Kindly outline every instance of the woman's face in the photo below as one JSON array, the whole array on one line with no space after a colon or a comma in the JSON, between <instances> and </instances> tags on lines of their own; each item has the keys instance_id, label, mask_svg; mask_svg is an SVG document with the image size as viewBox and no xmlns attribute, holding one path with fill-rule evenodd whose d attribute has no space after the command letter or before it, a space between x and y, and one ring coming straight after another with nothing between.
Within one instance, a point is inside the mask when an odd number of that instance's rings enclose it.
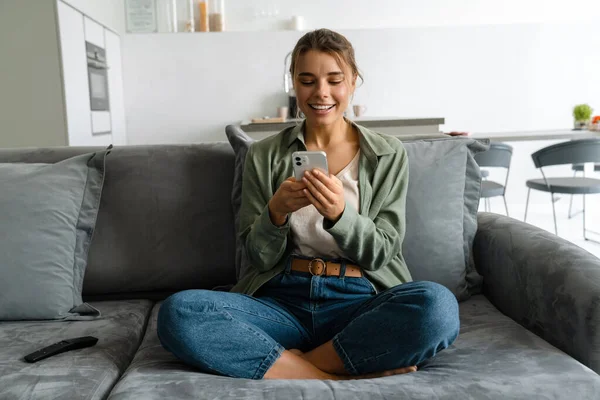
<instances>
[{"instance_id":1,"label":"woman's face","mask_svg":"<svg viewBox=\"0 0 600 400\"><path fill-rule=\"evenodd\" d=\"M341 119L349 103L350 97L354 91L356 78L352 74L351 70L344 62L341 68L334 57L326 53L311 50L299 56L296 68L296 74L294 82L298 106L305 115L307 120L318 125L328 125Z\"/></svg>"}]
</instances>

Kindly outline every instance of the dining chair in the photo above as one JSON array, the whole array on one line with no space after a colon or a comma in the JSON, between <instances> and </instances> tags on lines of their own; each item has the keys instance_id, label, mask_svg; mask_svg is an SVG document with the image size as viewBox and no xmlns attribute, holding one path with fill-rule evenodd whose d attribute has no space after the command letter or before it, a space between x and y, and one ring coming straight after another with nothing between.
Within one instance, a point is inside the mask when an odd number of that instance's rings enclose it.
<instances>
[{"instance_id":1,"label":"dining chair","mask_svg":"<svg viewBox=\"0 0 600 400\"><path fill-rule=\"evenodd\" d=\"M568 164L600 163L600 138L588 138L563 142L545 147L532 154L532 158L535 165L540 171L542 175L542 179L530 179L525 182L528 189L524 220L526 222L530 193L531 189L542 191L550 193L553 199L555 193L568 194L574 195L579 194L583 195L583 235L585 240L596 241L587 237L586 232L600 233L586 229L585 210L586 212L586 195L600 193L600 179L585 177L546 177L543 167ZM551 200L554 222L555 234L558 234L555 207Z\"/></svg>"},{"instance_id":2,"label":"dining chair","mask_svg":"<svg viewBox=\"0 0 600 400\"><path fill-rule=\"evenodd\" d=\"M571 169L575 172L573 174L574 178L576 176L578 172L583 172L583 177L585 177L584 164L573 164ZM570 198L569 209L568 214L568 218L570 219L578 214L582 212L582 210L579 211L573 214L572 215L572 211L573 195L571 193ZM600 172L600 163L598 163L594 165L594 171L596 172Z\"/></svg>"},{"instance_id":3,"label":"dining chair","mask_svg":"<svg viewBox=\"0 0 600 400\"><path fill-rule=\"evenodd\" d=\"M491 207L490 198L499 196L503 197L507 217L509 214L505 194L509 175L513 149L509 144L499 143L492 142L488 150L483 152L477 153L474 157L479 167L501 167L506 169L504 184L486 179L489 177L489 171L485 169L480 171L483 178L481 184L481 196L484 200L485 211L491 211Z\"/></svg>"}]
</instances>

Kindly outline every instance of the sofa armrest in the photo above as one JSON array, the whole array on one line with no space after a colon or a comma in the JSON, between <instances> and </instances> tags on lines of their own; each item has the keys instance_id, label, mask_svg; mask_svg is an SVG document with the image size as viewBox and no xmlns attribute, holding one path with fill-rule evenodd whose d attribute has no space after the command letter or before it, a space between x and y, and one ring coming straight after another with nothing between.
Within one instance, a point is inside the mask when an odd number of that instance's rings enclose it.
<instances>
[{"instance_id":1,"label":"sofa armrest","mask_svg":"<svg viewBox=\"0 0 600 400\"><path fill-rule=\"evenodd\" d=\"M577 246L544 230L505 216L481 212L478 216L478 228L473 247L475 263L478 271L483 277L483 293L502 312L553 345L570 355L600 374L600 259Z\"/></svg>"}]
</instances>

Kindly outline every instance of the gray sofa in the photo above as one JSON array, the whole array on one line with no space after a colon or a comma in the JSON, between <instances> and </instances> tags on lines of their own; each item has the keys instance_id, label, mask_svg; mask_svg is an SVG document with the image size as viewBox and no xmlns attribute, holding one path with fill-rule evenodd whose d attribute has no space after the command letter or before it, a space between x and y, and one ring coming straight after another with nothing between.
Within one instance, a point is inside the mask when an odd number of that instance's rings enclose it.
<instances>
[{"instance_id":1,"label":"gray sofa","mask_svg":"<svg viewBox=\"0 0 600 400\"><path fill-rule=\"evenodd\" d=\"M600 397L600 260L578 247L551 234L506 216L480 213L471 258L483 280L482 291L460 302L461 332L455 343L414 373L377 379L346 381L255 381L207 375L185 365L161 347L156 334L156 317L162 298L183 289L225 287L236 280L236 239L231 197L236 156L227 142L179 146L138 146L115 148L107 158L104 188L83 286L83 299L102 312L102 317L88 321L0 321L0 399L221 399L240 398L263 399L522 399L539 398L592 399ZM52 163L98 148L0 149L0 162ZM25 363L21 357L41 347L68 338L87 335L99 337L97 346L61 354L34 364Z\"/></svg>"}]
</instances>

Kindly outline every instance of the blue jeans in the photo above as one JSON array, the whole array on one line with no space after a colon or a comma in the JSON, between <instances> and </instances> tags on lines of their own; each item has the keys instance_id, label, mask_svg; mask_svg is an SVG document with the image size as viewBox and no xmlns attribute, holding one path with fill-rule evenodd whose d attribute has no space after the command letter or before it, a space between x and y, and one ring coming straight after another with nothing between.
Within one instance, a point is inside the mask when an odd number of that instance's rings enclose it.
<instances>
[{"instance_id":1,"label":"blue jeans","mask_svg":"<svg viewBox=\"0 0 600 400\"><path fill-rule=\"evenodd\" d=\"M157 329L162 346L185 362L205 372L234 377L261 379L285 349L310 350L330 340L348 372L355 375L421 364L426 360L453 343L459 332L458 304L453 294L443 286L432 282L412 282L396 286L377 294L367 278L327 276L314 276L308 273L291 271L289 265L286 270L269 281L252 296L242 294L204 290L189 290L177 293L165 300L159 311Z\"/></svg>"}]
</instances>

